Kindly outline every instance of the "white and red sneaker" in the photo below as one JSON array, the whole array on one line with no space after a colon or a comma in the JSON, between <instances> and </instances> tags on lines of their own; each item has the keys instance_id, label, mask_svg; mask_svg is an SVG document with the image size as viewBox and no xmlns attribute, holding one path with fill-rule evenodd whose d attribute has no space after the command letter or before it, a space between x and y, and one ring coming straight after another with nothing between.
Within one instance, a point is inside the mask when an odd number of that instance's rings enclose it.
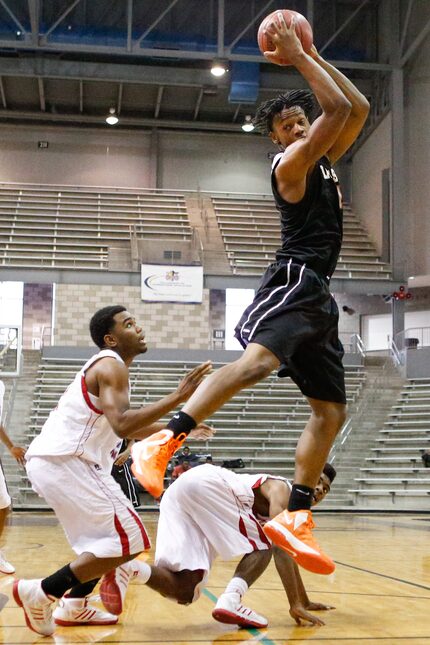
<instances>
[{"instance_id":1,"label":"white and red sneaker","mask_svg":"<svg viewBox=\"0 0 430 645\"><path fill-rule=\"evenodd\" d=\"M35 632L44 636L49 636L53 634L55 630L55 624L52 617L52 611L53 605L56 599L50 596L46 595L41 586L41 579L31 580L16 580L13 585L13 596L15 601L24 611L27 626Z\"/></svg>"},{"instance_id":2,"label":"white and red sneaker","mask_svg":"<svg viewBox=\"0 0 430 645\"><path fill-rule=\"evenodd\" d=\"M111 614L88 604L88 598L71 598L66 595L60 601L53 613L53 617L57 625L65 626L88 625L111 625L118 623L118 616Z\"/></svg>"},{"instance_id":3,"label":"white and red sneaker","mask_svg":"<svg viewBox=\"0 0 430 645\"><path fill-rule=\"evenodd\" d=\"M103 604L108 612L117 616L121 614L124 608L124 602L129 583L131 578L137 576L137 572L130 561L119 566L115 569L105 574L102 579L99 592Z\"/></svg>"},{"instance_id":4,"label":"white and red sneaker","mask_svg":"<svg viewBox=\"0 0 430 645\"><path fill-rule=\"evenodd\" d=\"M251 609L246 607L241 604L239 594L235 593L225 593L220 596L212 613L213 618L219 622L227 624L234 624L246 628L264 628L268 626L268 620Z\"/></svg>"}]
</instances>

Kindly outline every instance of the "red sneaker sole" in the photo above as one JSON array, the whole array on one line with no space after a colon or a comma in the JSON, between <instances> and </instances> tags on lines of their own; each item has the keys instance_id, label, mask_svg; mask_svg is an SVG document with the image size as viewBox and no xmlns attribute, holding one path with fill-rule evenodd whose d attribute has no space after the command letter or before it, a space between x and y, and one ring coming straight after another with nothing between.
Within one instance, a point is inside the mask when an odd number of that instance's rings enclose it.
<instances>
[{"instance_id":1,"label":"red sneaker sole","mask_svg":"<svg viewBox=\"0 0 430 645\"><path fill-rule=\"evenodd\" d=\"M244 628L250 627L259 628L266 628L268 624L264 624L248 620L237 615L233 613L223 609L214 609L212 613L212 617L219 622L226 624L234 624Z\"/></svg>"}]
</instances>

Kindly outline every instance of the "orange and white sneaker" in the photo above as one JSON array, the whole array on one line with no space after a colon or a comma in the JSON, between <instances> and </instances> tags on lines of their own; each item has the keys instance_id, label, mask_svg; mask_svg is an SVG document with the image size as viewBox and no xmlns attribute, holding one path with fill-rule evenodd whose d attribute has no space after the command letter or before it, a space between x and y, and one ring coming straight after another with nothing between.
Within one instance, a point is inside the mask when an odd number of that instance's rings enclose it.
<instances>
[{"instance_id":1,"label":"orange and white sneaker","mask_svg":"<svg viewBox=\"0 0 430 645\"><path fill-rule=\"evenodd\" d=\"M51 636L55 630L55 625L52 616L53 603L57 600L50 596L46 595L41 586L41 579L25 580L16 580L13 584L13 596L16 603L23 608L27 625L33 631L44 636Z\"/></svg>"},{"instance_id":2,"label":"orange and white sneaker","mask_svg":"<svg viewBox=\"0 0 430 645\"><path fill-rule=\"evenodd\" d=\"M264 525L263 530L266 535L274 544L288 553L294 560L297 564L314 573L328 575L332 573L335 569L335 565L332 559L323 552L313 536L312 531L315 525L312 519L312 514L310 510L305 510L291 511L285 510Z\"/></svg>"},{"instance_id":3,"label":"orange and white sneaker","mask_svg":"<svg viewBox=\"0 0 430 645\"><path fill-rule=\"evenodd\" d=\"M151 435L145 439L134 443L131 450L132 460L133 458L132 471L136 478L149 493L155 498L160 497L164 489L164 477L168 462L174 454L184 442L186 438L186 434L182 433L175 438L172 431L167 428Z\"/></svg>"},{"instance_id":4,"label":"orange and white sneaker","mask_svg":"<svg viewBox=\"0 0 430 645\"><path fill-rule=\"evenodd\" d=\"M219 622L226 624L233 624L245 628L264 628L268 626L268 620L263 616L258 614L251 609L246 607L241 604L239 594L235 593L225 593L220 596L212 613L212 617Z\"/></svg>"},{"instance_id":5,"label":"orange and white sneaker","mask_svg":"<svg viewBox=\"0 0 430 645\"><path fill-rule=\"evenodd\" d=\"M95 607L88 604L88 598L72 598L65 595L59 602L53 613L53 617L56 624L62 626L93 625L111 625L118 623L118 616L112 614Z\"/></svg>"}]
</instances>

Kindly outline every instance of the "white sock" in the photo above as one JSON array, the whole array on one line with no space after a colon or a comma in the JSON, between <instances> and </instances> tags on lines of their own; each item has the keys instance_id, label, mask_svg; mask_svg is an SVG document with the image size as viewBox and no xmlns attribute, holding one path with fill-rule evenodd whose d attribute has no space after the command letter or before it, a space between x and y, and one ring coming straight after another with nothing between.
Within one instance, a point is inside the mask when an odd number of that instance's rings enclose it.
<instances>
[{"instance_id":1,"label":"white sock","mask_svg":"<svg viewBox=\"0 0 430 645\"><path fill-rule=\"evenodd\" d=\"M224 593L235 593L239 595L241 599L248 589L248 585L246 581L242 578L238 577L233 577L225 589Z\"/></svg>"},{"instance_id":2,"label":"white sock","mask_svg":"<svg viewBox=\"0 0 430 645\"><path fill-rule=\"evenodd\" d=\"M151 576L151 569L150 565L145 562L135 559L130 563L133 569L134 574L141 583L147 583Z\"/></svg>"}]
</instances>

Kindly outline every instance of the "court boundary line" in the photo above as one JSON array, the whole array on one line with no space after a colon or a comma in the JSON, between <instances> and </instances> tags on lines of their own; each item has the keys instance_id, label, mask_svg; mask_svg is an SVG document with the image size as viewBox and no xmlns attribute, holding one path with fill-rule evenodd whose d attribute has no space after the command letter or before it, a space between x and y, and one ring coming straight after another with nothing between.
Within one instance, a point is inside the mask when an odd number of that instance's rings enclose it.
<instances>
[{"instance_id":1,"label":"court boundary line","mask_svg":"<svg viewBox=\"0 0 430 645\"><path fill-rule=\"evenodd\" d=\"M422 584L416 583L399 578L367 569L346 563L335 560L335 563L342 566L366 573L398 582L428 591L430 591L430 587Z\"/></svg>"}]
</instances>

